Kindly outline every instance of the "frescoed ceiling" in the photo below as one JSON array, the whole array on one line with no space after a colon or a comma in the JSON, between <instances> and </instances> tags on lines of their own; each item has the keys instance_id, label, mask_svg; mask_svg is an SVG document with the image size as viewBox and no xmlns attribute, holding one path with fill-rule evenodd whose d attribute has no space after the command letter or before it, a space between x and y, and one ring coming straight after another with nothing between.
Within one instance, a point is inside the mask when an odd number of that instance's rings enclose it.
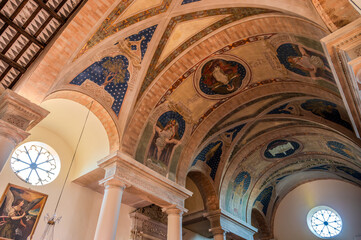
<instances>
[{"instance_id":1,"label":"frescoed ceiling","mask_svg":"<svg viewBox=\"0 0 361 240\"><path fill-rule=\"evenodd\" d=\"M48 98L65 98L87 105L93 101L97 103L91 110L100 119L106 130L113 151L115 146L149 168L184 186L189 172L195 175L200 174L209 180L214 195L220 195L218 206L247 222L251 222L252 209L257 210L269 223L272 219L273 210L284 195L302 181L314 180L319 177L341 179L357 184L361 183L361 165L356 161L361 155L361 143L355 136L352 125L336 84L328 61L319 40L353 20L353 9L345 1L279 0L276 4L268 0L130 0L101 3L96 0L88 0L86 7L81 9L56 43L67 43L67 51L61 51L51 48L34 72L16 86L17 91L36 102ZM100 3L103 7L97 10L100 14L90 20L89 9L98 9ZM78 24L84 19L88 19L89 24ZM45 66L52 66L52 71L47 73ZM77 29L79 34L75 34L68 29ZM40 75L44 80L39 84ZM31 90L37 94L30 95Z\"/></svg>"}]
</instances>

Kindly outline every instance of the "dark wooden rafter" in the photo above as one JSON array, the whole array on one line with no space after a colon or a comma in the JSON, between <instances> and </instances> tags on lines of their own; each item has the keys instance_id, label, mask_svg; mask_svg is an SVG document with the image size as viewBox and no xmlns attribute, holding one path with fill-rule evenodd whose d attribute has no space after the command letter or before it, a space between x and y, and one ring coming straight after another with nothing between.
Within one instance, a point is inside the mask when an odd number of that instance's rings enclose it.
<instances>
[{"instance_id":1,"label":"dark wooden rafter","mask_svg":"<svg viewBox=\"0 0 361 240\"><path fill-rule=\"evenodd\" d=\"M41 0L34 0L35 2L45 10L53 17L57 19L61 24L64 24L65 23L63 18L57 14L54 10L49 7Z\"/></svg>"},{"instance_id":2,"label":"dark wooden rafter","mask_svg":"<svg viewBox=\"0 0 361 240\"><path fill-rule=\"evenodd\" d=\"M4 55L0 53L0 59L2 60L11 66L18 70L22 73L23 73L27 70L26 69L16 62L15 62L8 58Z\"/></svg>"},{"instance_id":3,"label":"dark wooden rafter","mask_svg":"<svg viewBox=\"0 0 361 240\"><path fill-rule=\"evenodd\" d=\"M47 4L48 0L23 0L14 10L8 10L7 3L13 0L2 0L0 3L0 10L10 11L5 15L6 12L0 11L0 20L4 23L0 28L0 38L1 42L0 61L3 62L0 78L0 83L6 87L12 88L25 72L41 53L46 46L57 34L72 16L87 0L82 0L75 6L68 0L63 0L54 8ZM32 7L30 16L26 16L25 8L30 1L32 1L30 6ZM67 17L59 13L64 7L68 8L71 11L66 13ZM21 24L19 24L19 18L16 17L21 13Z\"/></svg>"},{"instance_id":4,"label":"dark wooden rafter","mask_svg":"<svg viewBox=\"0 0 361 240\"><path fill-rule=\"evenodd\" d=\"M0 14L0 19L10 26L23 35L31 41L38 45L40 48L44 48L45 46L33 36L30 34L13 22L11 20L1 13Z\"/></svg>"}]
</instances>

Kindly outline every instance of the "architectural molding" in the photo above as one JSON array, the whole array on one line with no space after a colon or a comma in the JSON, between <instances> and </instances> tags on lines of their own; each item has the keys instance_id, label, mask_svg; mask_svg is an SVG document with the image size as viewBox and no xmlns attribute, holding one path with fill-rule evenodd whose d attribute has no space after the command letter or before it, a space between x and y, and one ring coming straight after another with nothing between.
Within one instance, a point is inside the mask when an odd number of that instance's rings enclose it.
<instances>
[{"instance_id":1,"label":"architectural molding","mask_svg":"<svg viewBox=\"0 0 361 240\"><path fill-rule=\"evenodd\" d=\"M361 19L359 19L329 35L321 40L324 49L339 89L343 100L356 134L360 139L361 127L361 86L356 78L359 68L359 66L357 58L361 56Z\"/></svg>"},{"instance_id":2,"label":"architectural molding","mask_svg":"<svg viewBox=\"0 0 361 240\"><path fill-rule=\"evenodd\" d=\"M128 187L125 190L159 206L169 209L175 208L183 212L188 211L183 207L184 203L184 200L192 195L190 191L168 179L154 171L146 167L132 158L128 155L118 151L111 154L98 162L98 167L105 169L105 176L101 183L115 179Z\"/></svg>"},{"instance_id":3,"label":"architectural molding","mask_svg":"<svg viewBox=\"0 0 361 240\"><path fill-rule=\"evenodd\" d=\"M49 112L35 104L32 103L27 99L21 96L9 89L6 89L0 96L0 119L24 131L29 130L37 124L44 118L49 114Z\"/></svg>"},{"instance_id":4,"label":"architectural molding","mask_svg":"<svg viewBox=\"0 0 361 240\"><path fill-rule=\"evenodd\" d=\"M238 218L220 209L208 212L203 215L207 217L211 224L211 228L210 230L214 236L219 234L230 233L233 235L235 235L247 240L253 240L253 236L258 230L254 227Z\"/></svg>"}]
</instances>

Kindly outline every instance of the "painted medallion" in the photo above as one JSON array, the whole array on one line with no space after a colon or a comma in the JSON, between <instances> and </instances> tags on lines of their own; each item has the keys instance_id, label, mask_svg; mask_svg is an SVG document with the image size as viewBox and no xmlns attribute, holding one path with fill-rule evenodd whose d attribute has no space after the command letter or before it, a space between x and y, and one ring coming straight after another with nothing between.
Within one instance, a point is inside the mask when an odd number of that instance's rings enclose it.
<instances>
[{"instance_id":1,"label":"painted medallion","mask_svg":"<svg viewBox=\"0 0 361 240\"><path fill-rule=\"evenodd\" d=\"M242 60L236 57L229 55L222 55L210 58L204 61L199 67L196 72L195 79L195 87L200 95L206 98L216 99L220 99L228 97L233 95L239 92L242 88L246 86L250 79L250 70L246 63Z\"/></svg>"},{"instance_id":2,"label":"painted medallion","mask_svg":"<svg viewBox=\"0 0 361 240\"><path fill-rule=\"evenodd\" d=\"M268 159L272 159L283 158L287 157L293 154L300 148L300 144L298 142L287 140L281 139L277 139L279 140L275 140L268 144L264 152L264 157Z\"/></svg>"}]
</instances>

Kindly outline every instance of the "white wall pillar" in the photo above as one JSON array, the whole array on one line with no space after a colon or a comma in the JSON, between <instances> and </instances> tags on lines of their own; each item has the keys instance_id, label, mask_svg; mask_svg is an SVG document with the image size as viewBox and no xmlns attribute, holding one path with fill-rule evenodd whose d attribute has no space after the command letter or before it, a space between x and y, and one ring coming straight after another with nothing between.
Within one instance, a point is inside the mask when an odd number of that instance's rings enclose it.
<instances>
[{"instance_id":1,"label":"white wall pillar","mask_svg":"<svg viewBox=\"0 0 361 240\"><path fill-rule=\"evenodd\" d=\"M114 179L103 182L105 187L103 199L101 208L99 216L96 230L94 240L114 240L116 236L116 232L118 223L119 215L121 204L122 197L125 187L124 183Z\"/></svg>"},{"instance_id":2,"label":"white wall pillar","mask_svg":"<svg viewBox=\"0 0 361 240\"><path fill-rule=\"evenodd\" d=\"M21 130L16 128L12 125L0 119L0 173L3 168L6 162L9 158L11 153L14 149L16 145L25 139L29 134L24 131Z\"/></svg>"},{"instance_id":3,"label":"white wall pillar","mask_svg":"<svg viewBox=\"0 0 361 240\"><path fill-rule=\"evenodd\" d=\"M183 211L175 206L171 206L173 207L165 208L164 210L168 215L167 235L167 240L181 240L182 238L182 217Z\"/></svg>"},{"instance_id":4,"label":"white wall pillar","mask_svg":"<svg viewBox=\"0 0 361 240\"><path fill-rule=\"evenodd\" d=\"M15 146L25 139L30 134L25 132L42 120L49 112L17 94L12 91L8 89L6 90L1 90L0 93L0 172L8 159Z\"/></svg>"}]
</instances>

